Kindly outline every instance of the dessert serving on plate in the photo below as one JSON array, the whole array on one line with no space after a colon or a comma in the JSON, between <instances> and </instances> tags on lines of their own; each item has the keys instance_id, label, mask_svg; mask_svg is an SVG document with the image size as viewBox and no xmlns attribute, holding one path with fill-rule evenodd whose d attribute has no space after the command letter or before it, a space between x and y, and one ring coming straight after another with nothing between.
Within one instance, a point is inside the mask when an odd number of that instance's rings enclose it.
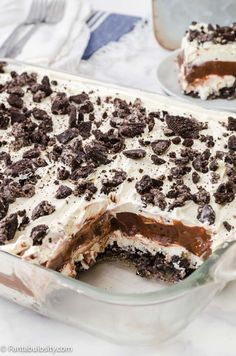
<instances>
[{"instance_id":1,"label":"dessert serving on plate","mask_svg":"<svg viewBox=\"0 0 236 356\"><path fill-rule=\"evenodd\" d=\"M223 26L200 23L193 22L186 33L182 40L181 51L178 57L178 62L180 69L180 83L183 90L186 95L190 95L194 97L199 97L204 100L220 98L227 99L234 99L236 96L236 23L229 26Z\"/></svg>"},{"instance_id":2,"label":"dessert serving on plate","mask_svg":"<svg viewBox=\"0 0 236 356\"><path fill-rule=\"evenodd\" d=\"M120 91L101 85L86 84L72 81L40 69L17 72L14 66L2 63L0 81L1 116L0 125L1 142L0 229L0 249L60 272L65 275L77 278L96 263L104 260L115 259L134 265L138 274L144 277L153 277L172 282L183 279L193 271L224 242L231 240L235 222L236 118L223 113L213 112L175 102L160 96L143 96L142 101L125 91Z\"/></svg>"}]
</instances>

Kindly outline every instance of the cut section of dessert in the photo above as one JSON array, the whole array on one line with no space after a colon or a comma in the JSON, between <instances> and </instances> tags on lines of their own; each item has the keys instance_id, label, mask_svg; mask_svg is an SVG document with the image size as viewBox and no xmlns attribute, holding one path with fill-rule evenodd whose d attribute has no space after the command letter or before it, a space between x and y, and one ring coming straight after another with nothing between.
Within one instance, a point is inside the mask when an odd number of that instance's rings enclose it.
<instances>
[{"instance_id":1,"label":"cut section of dessert","mask_svg":"<svg viewBox=\"0 0 236 356\"><path fill-rule=\"evenodd\" d=\"M218 98L231 99L236 97L236 23L229 26L223 26L200 23L193 22L186 33L182 40L181 48L181 52L178 57L178 62L180 69L180 83L183 90L186 95L190 95L194 97L199 97L204 100Z\"/></svg>"},{"instance_id":2,"label":"cut section of dessert","mask_svg":"<svg viewBox=\"0 0 236 356\"><path fill-rule=\"evenodd\" d=\"M85 271L98 262L109 259L114 259L132 264L136 267L137 274L149 278L156 278L171 282L174 282L187 276L201 264L201 257L205 258L211 254L211 235L202 227L194 227L186 226L179 221L176 221L172 224L168 225L134 212L125 212L121 209L124 212L117 212L113 211L107 212L85 225L70 241L66 241L54 257L47 263L47 267L52 268L73 277L79 278L81 273Z\"/></svg>"}]
</instances>

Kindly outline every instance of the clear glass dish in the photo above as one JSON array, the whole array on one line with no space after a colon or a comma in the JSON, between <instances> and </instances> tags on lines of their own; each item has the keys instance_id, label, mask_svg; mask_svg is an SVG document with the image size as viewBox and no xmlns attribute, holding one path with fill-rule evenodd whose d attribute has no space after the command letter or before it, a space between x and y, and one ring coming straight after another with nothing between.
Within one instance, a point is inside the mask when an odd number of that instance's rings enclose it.
<instances>
[{"instance_id":1,"label":"clear glass dish","mask_svg":"<svg viewBox=\"0 0 236 356\"><path fill-rule=\"evenodd\" d=\"M154 31L157 41L165 48L173 50L179 48L181 40L186 30L192 21L199 21L209 23L224 25L228 25L235 22L235 18L236 4L235 0L190 0L152 0L153 14L153 21Z\"/></svg>"},{"instance_id":2,"label":"clear glass dish","mask_svg":"<svg viewBox=\"0 0 236 356\"><path fill-rule=\"evenodd\" d=\"M88 332L119 343L141 345L145 344L158 343L169 338L185 327L212 299L228 282L236 277L236 244L232 242L223 246L218 250L197 270L183 281L171 286L153 281L148 281L137 276L130 269L115 263L99 264L88 271L80 281L65 276L61 274L38 265L27 262L16 256L0 251L0 295L8 299L49 317L57 319L80 328ZM43 68L44 73L56 79L64 79L78 83L86 87L91 86L105 87L109 94L113 92L125 93L132 96L143 98L159 99L157 95L136 90L119 87ZM19 71L30 70L42 70L42 68L10 60L6 61Z\"/></svg>"}]
</instances>

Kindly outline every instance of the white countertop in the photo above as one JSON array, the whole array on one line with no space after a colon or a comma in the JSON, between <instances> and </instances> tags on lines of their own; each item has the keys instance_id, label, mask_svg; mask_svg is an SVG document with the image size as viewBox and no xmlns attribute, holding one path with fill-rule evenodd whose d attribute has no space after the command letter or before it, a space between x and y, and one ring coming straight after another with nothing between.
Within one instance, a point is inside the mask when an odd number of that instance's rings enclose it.
<instances>
[{"instance_id":1,"label":"white countertop","mask_svg":"<svg viewBox=\"0 0 236 356\"><path fill-rule=\"evenodd\" d=\"M185 356L232 356L236 356L236 283L231 283L225 289L183 332L170 341L157 347L131 347L115 345L89 335L79 330L41 316L31 311L0 298L0 354L2 346L36 346L71 347L73 352L63 354L68 355L124 356L132 355ZM156 79L156 71L158 63L168 52L160 48L156 43L150 27L146 26L142 34L138 31L136 41L132 41L128 36L119 44L112 45L111 52L102 51L94 56L89 63L82 63L80 72L96 78L153 91L161 92ZM120 12L149 17L151 12L151 3L147 0L121 0L117 1L101 0L92 0L94 8ZM12 353L4 351L5 356Z\"/></svg>"}]
</instances>

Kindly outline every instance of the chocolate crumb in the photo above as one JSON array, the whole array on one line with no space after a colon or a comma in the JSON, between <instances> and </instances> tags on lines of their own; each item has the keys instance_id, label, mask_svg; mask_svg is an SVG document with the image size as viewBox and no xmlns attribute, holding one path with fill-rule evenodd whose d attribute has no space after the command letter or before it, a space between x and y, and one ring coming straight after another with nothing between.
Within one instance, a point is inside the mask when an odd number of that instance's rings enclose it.
<instances>
[{"instance_id":1,"label":"chocolate crumb","mask_svg":"<svg viewBox=\"0 0 236 356\"><path fill-rule=\"evenodd\" d=\"M68 170L67 171L65 167L60 167L59 169L58 167L57 174L57 179L62 180L66 180L68 179L70 174Z\"/></svg>"},{"instance_id":2,"label":"chocolate crumb","mask_svg":"<svg viewBox=\"0 0 236 356\"><path fill-rule=\"evenodd\" d=\"M39 149L31 149L23 153L23 158L26 159L30 159L39 157L41 153Z\"/></svg>"},{"instance_id":3,"label":"chocolate crumb","mask_svg":"<svg viewBox=\"0 0 236 356\"><path fill-rule=\"evenodd\" d=\"M0 220L2 220L7 214L9 208L9 204L6 199L5 199L2 197L0 197Z\"/></svg>"},{"instance_id":4,"label":"chocolate crumb","mask_svg":"<svg viewBox=\"0 0 236 356\"><path fill-rule=\"evenodd\" d=\"M43 224L39 225L38 225L33 228L32 228L30 236L33 240L33 246L37 246L42 245L43 240L46 235L47 235L49 228L47 225Z\"/></svg>"},{"instance_id":5,"label":"chocolate crumb","mask_svg":"<svg viewBox=\"0 0 236 356\"><path fill-rule=\"evenodd\" d=\"M163 180L159 178L152 178L148 175L144 175L136 184L135 187L138 193L142 195L142 194L149 193L151 189L156 188L161 188L159 187L163 186Z\"/></svg>"},{"instance_id":6,"label":"chocolate crumb","mask_svg":"<svg viewBox=\"0 0 236 356\"><path fill-rule=\"evenodd\" d=\"M65 93L57 93L57 94L53 100L52 103L51 109L52 113L57 115L60 114L66 114L68 109L69 103L69 101Z\"/></svg>"},{"instance_id":7,"label":"chocolate crumb","mask_svg":"<svg viewBox=\"0 0 236 356\"><path fill-rule=\"evenodd\" d=\"M146 154L145 150L141 149L131 149L129 150L123 151L123 154L127 157L133 159L140 159L145 157L146 155Z\"/></svg>"},{"instance_id":8,"label":"chocolate crumb","mask_svg":"<svg viewBox=\"0 0 236 356\"><path fill-rule=\"evenodd\" d=\"M197 172L193 172L192 175L192 180L194 184L197 184L200 180L200 176Z\"/></svg>"},{"instance_id":9,"label":"chocolate crumb","mask_svg":"<svg viewBox=\"0 0 236 356\"><path fill-rule=\"evenodd\" d=\"M52 214L55 210L55 207L48 202L49 201L44 200L35 207L32 212L32 220L35 220L42 216L48 215Z\"/></svg>"},{"instance_id":10,"label":"chocolate crumb","mask_svg":"<svg viewBox=\"0 0 236 356\"><path fill-rule=\"evenodd\" d=\"M7 97L7 102L8 102L10 106L20 109L23 107L23 102L22 98L17 95L13 94L10 94L8 98Z\"/></svg>"},{"instance_id":11,"label":"chocolate crumb","mask_svg":"<svg viewBox=\"0 0 236 356\"><path fill-rule=\"evenodd\" d=\"M230 117L228 117L228 122L227 129L232 131L236 131L236 118Z\"/></svg>"},{"instance_id":12,"label":"chocolate crumb","mask_svg":"<svg viewBox=\"0 0 236 356\"><path fill-rule=\"evenodd\" d=\"M69 97L69 100L77 104L81 104L88 100L89 100L89 95L87 93L83 92L82 93L75 95Z\"/></svg>"},{"instance_id":13,"label":"chocolate crumb","mask_svg":"<svg viewBox=\"0 0 236 356\"><path fill-rule=\"evenodd\" d=\"M235 197L235 191L234 186L232 182L229 181L225 183L221 183L218 187L215 193L213 194L215 198L215 202L222 205L229 203L233 201Z\"/></svg>"},{"instance_id":14,"label":"chocolate crumb","mask_svg":"<svg viewBox=\"0 0 236 356\"><path fill-rule=\"evenodd\" d=\"M199 133L199 131L203 129L203 124L192 118L187 117L166 115L165 118L166 123L169 129L170 129L176 134L174 135L180 136L183 138L197 138Z\"/></svg>"},{"instance_id":15,"label":"chocolate crumb","mask_svg":"<svg viewBox=\"0 0 236 356\"><path fill-rule=\"evenodd\" d=\"M233 226L228 223L227 221L223 221L223 225L228 232L230 232L233 227Z\"/></svg>"},{"instance_id":16,"label":"chocolate crumb","mask_svg":"<svg viewBox=\"0 0 236 356\"><path fill-rule=\"evenodd\" d=\"M151 159L155 165L161 165L165 163L166 162L165 160L161 158L156 155L151 155Z\"/></svg>"},{"instance_id":17,"label":"chocolate crumb","mask_svg":"<svg viewBox=\"0 0 236 356\"><path fill-rule=\"evenodd\" d=\"M114 189L125 181L127 177L127 173L121 169L117 170L112 170L113 174L114 173L112 177L110 178L104 178L102 181L103 187L102 185L101 193L107 194L114 190Z\"/></svg>"},{"instance_id":18,"label":"chocolate crumb","mask_svg":"<svg viewBox=\"0 0 236 356\"><path fill-rule=\"evenodd\" d=\"M61 185L56 192L56 196L55 194L56 199L64 199L70 195L72 194L72 189L70 187L63 185Z\"/></svg>"},{"instance_id":19,"label":"chocolate crumb","mask_svg":"<svg viewBox=\"0 0 236 356\"><path fill-rule=\"evenodd\" d=\"M5 217L5 218L0 221L0 244L4 244L5 242L13 239L15 235L18 225L17 213L16 215L15 213Z\"/></svg>"},{"instance_id":20,"label":"chocolate crumb","mask_svg":"<svg viewBox=\"0 0 236 356\"><path fill-rule=\"evenodd\" d=\"M205 189L201 187L199 188L197 193L193 194L193 200L195 203L200 205L209 204L210 200L210 193L205 190L207 189Z\"/></svg>"},{"instance_id":21,"label":"chocolate crumb","mask_svg":"<svg viewBox=\"0 0 236 356\"><path fill-rule=\"evenodd\" d=\"M152 150L153 150L155 154L160 155L164 154L167 150L169 147L171 143L171 141L169 140L156 140L151 143Z\"/></svg>"},{"instance_id":22,"label":"chocolate crumb","mask_svg":"<svg viewBox=\"0 0 236 356\"><path fill-rule=\"evenodd\" d=\"M97 188L96 187L92 181L82 179L77 182L76 187L73 193L74 193L75 196L80 196L84 194L85 194L85 200L86 200L90 201L95 193L97 192Z\"/></svg>"},{"instance_id":23,"label":"chocolate crumb","mask_svg":"<svg viewBox=\"0 0 236 356\"><path fill-rule=\"evenodd\" d=\"M229 137L228 142L228 148L233 151L236 151L236 136L234 135L233 135Z\"/></svg>"},{"instance_id":24,"label":"chocolate crumb","mask_svg":"<svg viewBox=\"0 0 236 356\"><path fill-rule=\"evenodd\" d=\"M172 143L176 145L180 144L181 140L182 139L178 136L177 136L172 139Z\"/></svg>"},{"instance_id":25,"label":"chocolate crumb","mask_svg":"<svg viewBox=\"0 0 236 356\"><path fill-rule=\"evenodd\" d=\"M79 135L79 130L76 128L71 128L67 129L63 132L59 134L56 136L58 141L63 144L67 143L71 140Z\"/></svg>"},{"instance_id":26,"label":"chocolate crumb","mask_svg":"<svg viewBox=\"0 0 236 356\"><path fill-rule=\"evenodd\" d=\"M211 205L203 205L205 206L200 206L198 209L198 213L197 218L200 222L204 223L208 223L210 225L214 224L215 220L215 213Z\"/></svg>"}]
</instances>

